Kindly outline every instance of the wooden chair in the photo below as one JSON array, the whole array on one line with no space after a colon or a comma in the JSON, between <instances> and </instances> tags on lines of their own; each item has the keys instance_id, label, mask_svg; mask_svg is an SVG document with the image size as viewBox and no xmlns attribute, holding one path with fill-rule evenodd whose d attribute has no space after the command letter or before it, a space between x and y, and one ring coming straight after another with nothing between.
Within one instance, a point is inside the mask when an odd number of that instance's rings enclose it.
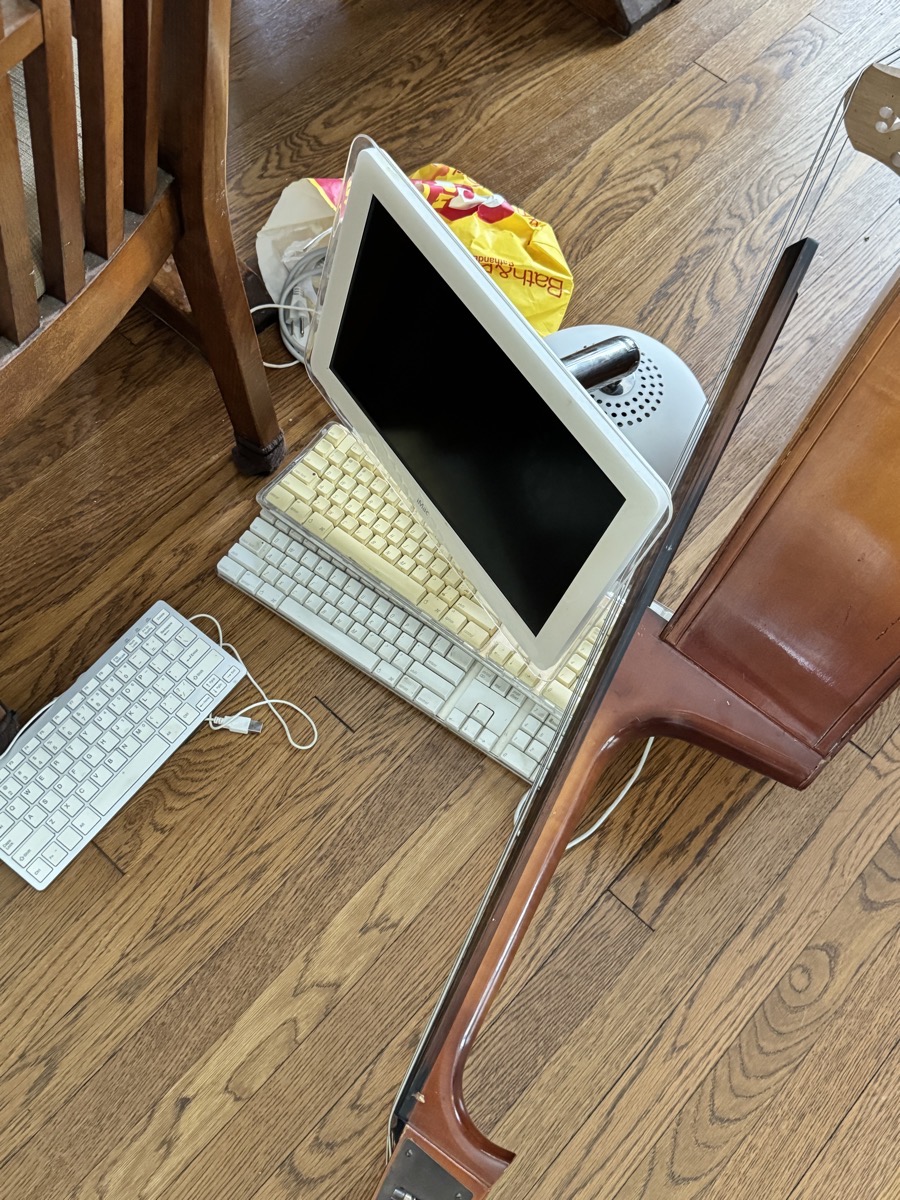
<instances>
[{"instance_id":1,"label":"wooden chair","mask_svg":"<svg viewBox=\"0 0 900 1200\"><path fill-rule=\"evenodd\" d=\"M648 607L756 377L752 359L768 352L785 312L765 316L765 301L744 342L746 362L735 364L674 498L675 516L664 546L640 570L629 602L600 657L546 776L540 781L493 880L425 1037L411 1065L392 1116L393 1153L374 1200L410 1195L423 1200L482 1200L514 1157L475 1127L463 1099L463 1074L472 1045L542 897L605 767L626 742L658 733L701 745L796 788L805 788L900 680L900 303L900 274L739 523L684 603L668 623ZM852 142L900 172L900 69L872 68L861 77L845 119ZM794 247L796 261L782 259L782 273L796 270L804 251ZM772 283L789 302L792 290L776 283Z\"/></svg>"},{"instance_id":2,"label":"wooden chair","mask_svg":"<svg viewBox=\"0 0 900 1200\"><path fill-rule=\"evenodd\" d=\"M247 473L265 474L276 467L285 453L240 275L228 216L224 168L226 133L230 0L170 0L164 9L163 0L0 0L0 437L49 394L101 343L173 255L186 293L196 331L214 373L234 429L236 464ZM22 162L14 117L14 80L22 73L31 147ZM28 212L36 204L39 221L39 264L34 262L28 232ZM40 272L44 288L34 286Z\"/></svg>"}]
</instances>

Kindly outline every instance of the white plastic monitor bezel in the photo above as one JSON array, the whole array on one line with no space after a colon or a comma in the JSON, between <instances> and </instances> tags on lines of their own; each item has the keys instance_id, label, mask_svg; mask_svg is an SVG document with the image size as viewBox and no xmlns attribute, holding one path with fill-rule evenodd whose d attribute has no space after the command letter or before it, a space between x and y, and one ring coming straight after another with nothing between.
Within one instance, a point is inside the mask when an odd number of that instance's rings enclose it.
<instances>
[{"instance_id":1,"label":"white plastic monitor bezel","mask_svg":"<svg viewBox=\"0 0 900 1200\"><path fill-rule=\"evenodd\" d=\"M501 626L537 668L546 670L561 661L597 608L607 588L671 518L670 490L585 392L387 154L366 138L357 138L351 151L352 179L346 175L306 358L310 376L340 417L368 445L433 534L441 542L493 612ZM540 630L533 632L476 557L335 374L330 365L372 197L377 199L461 298L529 382L624 496L624 503ZM389 302L383 313L372 314L382 327L386 352L391 341L402 346L402 331L391 328ZM467 375L462 346L453 373ZM477 387L477 363L469 366L470 386Z\"/></svg>"}]
</instances>

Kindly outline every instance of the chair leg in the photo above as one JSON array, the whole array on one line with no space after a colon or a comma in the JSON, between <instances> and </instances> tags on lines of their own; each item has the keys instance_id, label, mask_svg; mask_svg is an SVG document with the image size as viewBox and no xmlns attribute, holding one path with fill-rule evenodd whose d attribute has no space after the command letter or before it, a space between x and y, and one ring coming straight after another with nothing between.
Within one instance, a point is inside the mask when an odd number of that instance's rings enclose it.
<instances>
[{"instance_id":1,"label":"chair leg","mask_svg":"<svg viewBox=\"0 0 900 1200\"><path fill-rule=\"evenodd\" d=\"M186 231L173 254L208 361L214 373L233 427L236 444L231 453L240 470L248 474L268 474L278 467L285 455L284 437L277 420L233 244L226 207L221 220L209 219L208 209L192 229L189 205L185 205Z\"/></svg>"},{"instance_id":2,"label":"chair leg","mask_svg":"<svg viewBox=\"0 0 900 1200\"><path fill-rule=\"evenodd\" d=\"M173 253L196 326L234 428L236 443L233 455L239 467L247 473L264 474L275 469L284 456L284 439L275 412L234 246L227 202L225 167L227 126L228 58L231 10L230 0L181 0L165 7L164 29L162 120L160 135L161 162L177 181L183 233Z\"/></svg>"},{"instance_id":3,"label":"chair leg","mask_svg":"<svg viewBox=\"0 0 900 1200\"><path fill-rule=\"evenodd\" d=\"M0 701L0 754L2 754L9 745L19 728L19 721L17 713L4 707Z\"/></svg>"}]
</instances>

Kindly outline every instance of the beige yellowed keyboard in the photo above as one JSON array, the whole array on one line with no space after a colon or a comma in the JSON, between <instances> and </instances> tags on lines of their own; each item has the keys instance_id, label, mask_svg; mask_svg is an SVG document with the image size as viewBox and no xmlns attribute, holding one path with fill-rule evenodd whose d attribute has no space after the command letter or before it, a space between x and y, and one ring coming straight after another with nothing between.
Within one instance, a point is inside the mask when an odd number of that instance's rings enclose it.
<instances>
[{"instance_id":1,"label":"beige yellowed keyboard","mask_svg":"<svg viewBox=\"0 0 900 1200\"><path fill-rule=\"evenodd\" d=\"M263 502L358 567L478 653L482 658L501 668L532 693L560 710L564 709L608 614L606 610L554 678L544 681L513 645L509 643L470 585L391 484L377 461L352 433L334 423L264 493Z\"/></svg>"}]
</instances>

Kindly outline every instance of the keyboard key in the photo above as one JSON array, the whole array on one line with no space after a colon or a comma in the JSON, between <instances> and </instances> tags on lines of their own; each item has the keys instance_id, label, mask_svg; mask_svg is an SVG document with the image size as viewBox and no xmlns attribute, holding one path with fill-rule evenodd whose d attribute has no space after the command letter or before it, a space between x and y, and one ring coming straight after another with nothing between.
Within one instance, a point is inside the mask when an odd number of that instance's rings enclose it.
<instances>
[{"instance_id":1,"label":"keyboard key","mask_svg":"<svg viewBox=\"0 0 900 1200\"><path fill-rule=\"evenodd\" d=\"M407 676L400 679L396 686L398 693L410 699L414 699L421 689L421 685L413 679Z\"/></svg>"},{"instance_id":2,"label":"keyboard key","mask_svg":"<svg viewBox=\"0 0 900 1200\"><path fill-rule=\"evenodd\" d=\"M32 827L36 827L42 823L45 815L43 809L33 805L25 814L24 820Z\"/></svg>"},{"instance_id":3,"label":"keyboard key","mask_svg":"<svg viewBox=\"0 0 900 1200\"><path fill-rule=\"evenodd\" d=\"M465 672L442 656L439 652L434 649L425 661L425 665L451 684L458 684L464 676Z\"/></svg>"},{"instance_id":4,"label":"keyboard key","mask_svg":"<svg viewBox=\"0 0 900 1200\"><path fill-rule=\"evenodd\" d=\"M70 825L58 833L57 841L68 850L73 850L82 843L83 837L81 833Z\"/></svg>"},{"instance_id":5,"label":"keyboard key","mask_svg":"<svg viewBox=\"0 0 900 1200\"><path fill-rule=\"evenodd\" d=\"M41 858L32 862L28 868L28 872L37 882L41 882L49 876L52 872L51 866Z\"/></svg>"},{"instance_id":6,"label":"keyboard key","mask_svg":"<svg viewBox=\"0 0 900 1200\"><path fill-rule=\"evenodd\" d=\"M30 832L30 836L18 846L12 856L14 862L21 866L27 866L53 839L53 832L45 827Z\"/></svg>"},{"instance_id":7,"label":"keyboard key","mask_svg":"<svg viewBox=\"0 0 900 1200\"><path fill-rule=\"evenodd\" d=\"M197 639L191 643L188 647L181 655L181 661L189 670L198 664L204 656L207 648L204 643Z\"/></svg>"},{"instance_id":8,"label":"keyboard key","mask_svg":"<svg viewBox=\"0 0 900 1200\"><path fill-rule=\"evenodd\" d=\"M400 595L415 604L419 603L426 594L424 587L411 579L401 570L387 562L340 528L333 528L326 538L328 544L358 563L367 571ZM371 605L377 598L370 588L365 590L372 599L363 601Z\"/></svg>"},{"instance_id":9,"label":"keyboard key","mask_svg":"<svg viewBox=\"0 0 900 1200\"><path fill-rule=\"evenodd\" d=\"M52 866L58 866L67 857L64 849L55 842L44 848L43 857Z\"/></svg>"},{"instance_id":10,"label":"keyboard key","mask_svg":"<svg viewBox=\"0 0 900 1200\"><path fill-rule=\"evenodd\" d=\"M529 779L533 776L536 769L534 762L515 746L508 745L500 752L500 759L515 771Z\"/></svg>"},{"instance_id":11,"label":"keyboard key","mask_svg":"<svg viewBox=\"0 0 900 1200\"><path fill-rule=\"evenodd\" d=\"M431 691L446 699L453 690L453 686L440 676L419 662L413 662L409 668L408 675L417 682L425 686Z\"/></svg>"},{"instance_id":12,"label":"keyboard key","mask_svg":"<svg viewBox=\"0 0 900 1200\"><path fill-rule=\"evenodd\" d=\"M110 771L114 773L120 770L125 764L127 760L125 756L118 750L114 750L104 759L104 764Z\"/></svg>"},{"instance_id":13,"label":"keyboard key","mask_svg":"<svg viewBox=\"0 0 900 1200\"><path fill-rule=\"evenodd\" d=\"M401 672L395 667L388 662L382 661L375 668L374 674L376 678L380 679L390 686L394 686L401 678Z\"/></svg>"},{"instance_id":14,"label":"keyboard key","mask_svg":"<svg viewBox=\"0 0 900 1200\"><path fill-rule=\"evenodd\" d=\"M23 821L17 821L3 836L0 840L0 849L7 854L11 854L31 835L32 831L31 826Z\"/></svg>"},{"instance_id":15,"label":"keyboard key","mask_svg":"<svg viewBox=\"0 0 900 1200\"><path fill-rule=\"evenodd\" d=\"M47 818L46 825L57 833L66 828L68 824L68 816L63 812L58 810L51 813Z\"/></svg>"},{"instance_id":16,"label":"keyboard key","mask_svg":"<svg viewBox=\"0 0 900 1200\"><path fill-rule=\"evenodd\" d=\"M416 701L423 709L432 714L436 714L442 706L445 701L438 695L423 687L416 697Z\"/></svg>"},{"instance_id":17,"label":"keyboard key","mask_svg":"<svg viewBox=\"0 0 900 1200\"><path fill-rule=\"evenodd\" d=\"M182 626L178 619L172 616L168 616L160 625L156 632L156 636L165 644L173 638Z\"/></svg>"},{"instance_id":18,"label":"keyboard key","mask_svg":"<svg viewBox=\"0 0 900 1200\"><path fill-rule=\"evenodd\" d=\"M17 796L5 805L5 810L16 820L22 817L27 810L29 806L22 797Z\"/></svg>"},{"instance_id":19,"label":"keyboard key","mask_svg":"<svg viewBox=\"0 0 900 1200\"><path fill-rule=\"evenodd\" d=\"M85 808L73 819L72 824L76 830L85 835L95 828L100 818L89 808Z\"/></svg>"},{"instance_id":20,"label":"keyboard key","mask_svg":"<svg viewBox=\"0 0 900 1200\"><path fill-rule=\"evenodd\" d=\"M160 736L170 742L177 740L185 731L185 725L174 717L171 717L159 730ZM155 738L147 746L152 746L157 739ZM124 757L121 765L124 765Z\"/></svg>"}]
</instances>

